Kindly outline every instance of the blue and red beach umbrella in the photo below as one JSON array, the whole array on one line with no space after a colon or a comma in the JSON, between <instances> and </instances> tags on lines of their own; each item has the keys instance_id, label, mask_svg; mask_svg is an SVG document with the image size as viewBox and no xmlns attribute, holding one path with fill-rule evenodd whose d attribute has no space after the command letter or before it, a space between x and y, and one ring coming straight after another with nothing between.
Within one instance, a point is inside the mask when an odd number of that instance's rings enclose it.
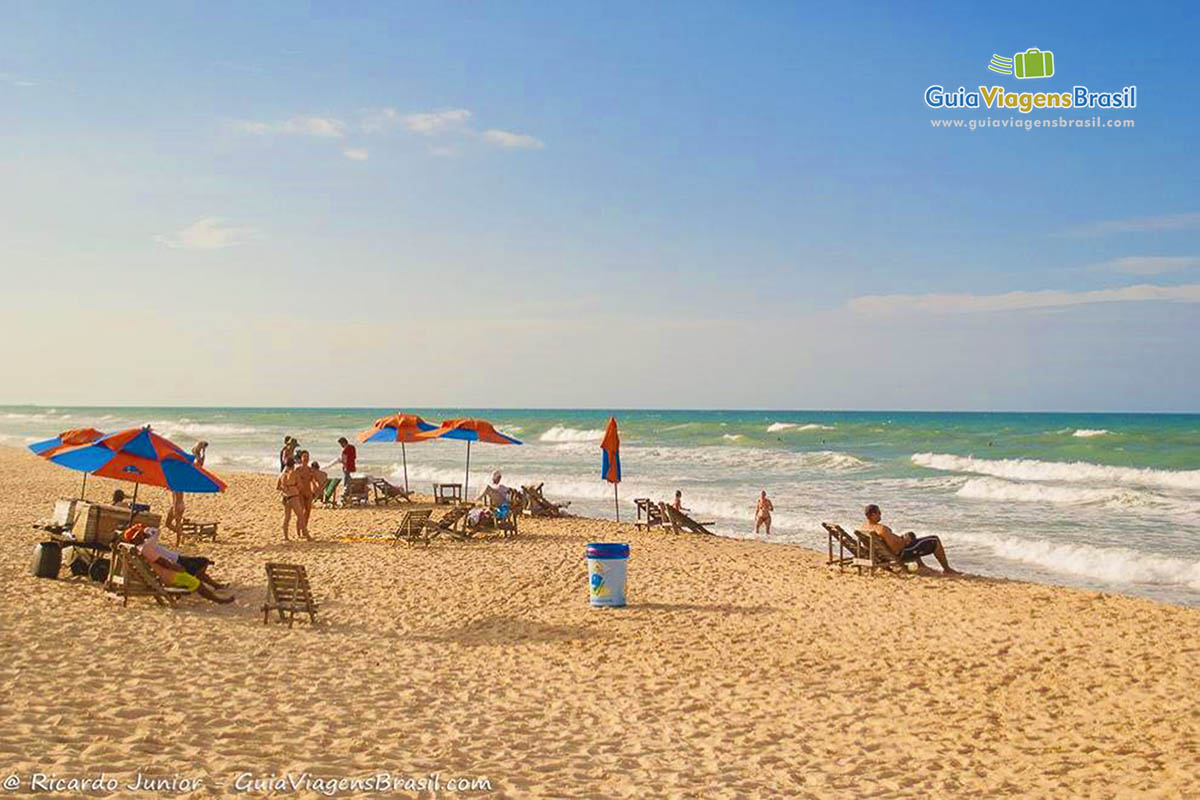
<instances>
[{"instance_id":1,"label":"blue and red beach umbrella","mask_svg":"<svg viewBox=\"0 0 1200 800\"><path fill-rule=\"evenodd\" d=\"M134 428L104 436L91 443L61 451L50 457L50 461L65 467L101 477L160 487L176 492L195 493L213 493L225 491L226 484L211 472L194 464L192 455L165 438L154 433L147 427Z\"/></svg>"},{"instance_id":2,"label":"blue and red beach umbrella","mask_svg":"<svg viewBox=\"0 0 1200 800\"><path fill-rule=\"evenodd\" d=\"M443 438L467 441L466 477L464 483L464 497L468 496L469 482L470 444L476 441L504 445L522 445L521 441L500 432L488 421L480 419L461 418L442 421L441 427L415 435L415 440L421 441L430 439Z\"/></svg>"},{"instance_id":3,"label":"blue and red beach umbrella","mask_svg":"<svg viewBox=\"0 0 1200 800\"><path fill-rule=\"evenodd\" d=\"M615 417L610 417L601 445L602 453L602 478L614 485L614 500L617 519L619 523L619 510L618 489L617 484L621 481L620 442L617 422Z\"/></svg>"},{"instance_id":4,"label":"blue and red beach umbrella","mask_svg":"<svg viewBox=\"0 0 1200 800\"><path fill-rule=\"evenodd\" d=\"M405 493L409 490L408 481L405 443L419 441L418 434L435 430L439 427L430 423L415 414L398 413L376 419L371 429L360 432L358 436L359 443L393 443L397 442L401 443L404 475Z\"/></svg>"}]
</instances>

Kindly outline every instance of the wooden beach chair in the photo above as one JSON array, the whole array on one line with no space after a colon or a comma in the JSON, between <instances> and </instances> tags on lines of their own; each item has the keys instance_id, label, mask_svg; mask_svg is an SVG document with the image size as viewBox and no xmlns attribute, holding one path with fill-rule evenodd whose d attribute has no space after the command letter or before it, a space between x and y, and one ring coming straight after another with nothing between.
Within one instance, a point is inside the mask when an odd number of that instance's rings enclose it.
<instances>
[{"instance_id":1,"label":"wooden beach chair","mask_svg":"<svg viewBox=\"0 0 1200 800\"><path fill-rule=\"evenodd\" d=\"M401 487L392 484L385 479L381 478L370 478L369 482L374 494L374 502L378 505L384 505L394 502L404 501L405 502L411 502L410 494Z\"/></svg>"},{"instance_id":2,"label":"wooden beach chair","mask_svg":"<svg viewBox=\"0 0 1200 800\"><path fill-rule=\"evenodd\" d=\"M322 504L326 507L335 507L337 504L337 489L341 482L341 478L328 478L323 489L321 499Z\"/></svg>"},{"instance_id":3,"label":"wooden beach chair","mask_svg":"<svg viewBox=\"0 0 1200 800\"><path fill-rule=\"evenodd\" d=\"M560 517L567 516L565 510L570 504L569 502L563 503L553 503L546 499L543 493L544 482L536 485L528 485L522 487L525 503L525 508L531 516L548 517Z\"/></svg>"},{"instance_id":4,"label":"wooden beach chair","mask_svg":"<svg viewBox=\"0 0 1200 800\"><path fill-rule=\"evenodd\" d=\"M342 507L357 506L365 506L370 504L369 485L367 476L358 478L351 478L346 482L341 502Z\"/></svg>"},{"instance_id":5,"label":"wooden beach chair","mask_svg":"<svg viewBox=\"0 0 1200 800\"><path fill-rule=\"evenodd\" d=\"M182 541L210 541L215 542L217 537L219 523L215 522L199 522L185 519L182 524L181 529L181 537Z\"/></svg>"},{"instance_id":6,"label":"wooden beach chair","mask_svg":"<svg viewBox=\"0 0 1200 800\"><path fill-rule=\"evenodd\" d=\"M860 548L858 540L845 531L841 526L829 523L822 523L823 528L828 532L828 557L827 566L837 565L840 572L846 565L853 565L855 559L859 556ZM837 547L837 556L834 555L834 547L836 541Z\"/></svg>"},{"instance_id":7,"label":"wooden beach chair","mask_svg":"<svg viewBox=\"0 0 1200 800\"><path fill-rule=\"evenodd\" d=\"M405 512L392 536L397 541L404 541L410 545L419 542L428 545L431 539L431 533L427 529L433 509L422 509L420 510L410 510Z\"/></svg>"},{"instance_id":8,"label":"wooden beach chair","mask_svg":"<svg viewBox=\"0 0 1200 800\"><path fill-rule=\"evenodd\" d=\"M301 565L278 563L267 563L265 567L267 576L267 596L262 608L264 616L264 626L269 620L269 614L272 610L276 611L280 622L284 621L285 613L288 614L288 624L291 628L297 613L310 615L310 622L314 624L317 606L314 600L305 567Z\"/></svg>"},{"instance_id":9,"label":"wooden beach chair","mask_svg":"<svg viewBox=\"0 0 1200 800\"><path fill-rule=\"evenodd\" d=\"M869 570L872 575L879 569L900 574L908 574L908 569L906 563L893 553L877 533L856 530L855 535L858 541L858 554L851 562L857 569L860 574L864 568Z\"/></svg>"},{"instance_id":10,"label":"wooden beach chair","mask_svg":"<svg viewBox=\"0 0 1200 800\"><path fill-rule=\"evenodd\" d=\"M518 521L520 514L519 510L510 503L509 512L504 520L499 520L493 519L493 523L494 529L504 537L515 536L518 534Z\"/></svg>"},{"instance_id":11,"label":"wooden beach chair","mask_svg":"<svg viewBox=\"0 0 1200 800\"><path fill-rule=\"evenodd\" d=\"M190 593L187 589L165 586L151 567L133 544L122 542L117 542L112 545L112 560L104 588L108 595L122 599L122 606L127 605L130 597L143 596L153 597L159 605L173 605L178 597Z\"/></svg>"},{"instance_id":12,"label":"wooden beach chair","mask_svg":"<svg viewBox=\"0 0 1200 800\"><path fill-rule=\"evenodd\" d=\"M464 540L472 538L471 533L462 522L474 504L466 503L456 505L445 511L439 519L430 519L426 526L430 540L445 535L457 540Z\"/></svg>"},{"instance_id":13,"label":"wooden beach chair","mask_svg":"<svg viewBox=\"0 0 1200 800\"><path fill-rule=\"evenodd\" d=\"M636 514L635 527L639 530L644 529L648 530L653 526L655 527L664 525L664 519L658 504L653 501L649 498L635 498Z\"/></svg>"},{"instance_id":14,"label":"wooden beach chair","mask_svg":"<svg viewBox=\"0 0 1200 800\"><path fill-rule=\"evenodd\" d=\"M664 519L664 525L669 524L674 533L679 534L685 529L690 532L698 534L715 535L706 526L713 525L713 522L697 522L685 513L676 509L670 503L660 503L661 513Z\"/></svg>"}]
</instances>

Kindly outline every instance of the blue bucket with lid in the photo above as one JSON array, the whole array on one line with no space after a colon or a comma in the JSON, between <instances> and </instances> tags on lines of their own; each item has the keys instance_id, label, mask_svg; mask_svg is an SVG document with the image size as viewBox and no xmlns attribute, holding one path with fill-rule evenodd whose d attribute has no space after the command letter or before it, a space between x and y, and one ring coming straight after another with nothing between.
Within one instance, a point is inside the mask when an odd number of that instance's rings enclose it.
<instances>
[{"instance_id":1,"label":"blue bucket with lid","mask_svg":"<svg viewBox=\"0 0 1200 800\"><path fill-rule=\"evenodd\" d=\"M599 607L621 607L626 605L626 571L630 550L628 543L588 543L587 548L587 565L589 580L589 596L591 605Z\"/></svg>"}]
</instances>

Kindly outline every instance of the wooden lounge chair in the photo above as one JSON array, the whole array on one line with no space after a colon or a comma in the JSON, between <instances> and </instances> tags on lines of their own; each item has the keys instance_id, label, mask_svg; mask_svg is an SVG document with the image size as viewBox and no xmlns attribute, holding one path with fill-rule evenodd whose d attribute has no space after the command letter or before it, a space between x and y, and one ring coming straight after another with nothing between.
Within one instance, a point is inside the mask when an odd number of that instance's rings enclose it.
<instances>
[{"instance_id":1,"label":"wooden lounge chair","mask_svg":"<svg viewBox=\"0 0 1200 800\"><path fill-rule=\"evenodd\" d=\"M369 484L367 476L358 478L351 478L346 482L341 502L342 507L357 506L365 506L370 504Z\"/></svg>"},{"instance_id":2,"label":"wooden lounge chair","mask_svg":"<svg viewBox=\"0 0 1200 800\"><path fill-rule=\"evenodd\" d=\"M422 509L420 510L409 510L405 512L392 536L397 541L404 541L410 545L418 542L428 545L431 539L431 533L427 529L430 518L432 514L432 509Z\"/></svg>"},{"instance_id":3,"label":"wooden lounge chair","mask_svg":"<svg viewBox=\"0 0 1200 800\"><path fill-rule=\"evenodd\" d=\"M128 604L129 597L140 596L151 596L160 605L173 605L178 597L190 593L187 589L165 586L151 567L133 544L122 542L115 542L112 546L112 560L104 590L111 596L121 598L123 606Z\"/></svg>"},{"instance_id":4,"label":"wooden lounge chair","mask_svg":"<svg viewBox=\"0 0 1200 800\"><path fill-rule=\"evenodd\" d=\"M199 522L185 519L182 524L181 529L181 537L183 541L216 541L219 523L215 522Z\"/></svg>"},{"instance_id":5,"label":"wooden lounge chair","mask_svg":"<svg viewBox=\"0 0 1200 800\"><path fill-rule=\"evenodd\" d=\"M550 517L560 517L567 516L565 510L570 504L569 502L563 503L552 503L544 497L543 490L544 482L536 485L522 486L525 502L525 508L531 516Z\"/></svg>"},{"instance_id":6,"label":"wooden lounge chair","mask_svg":"<svg viewBox=\"0 0 1200 800\"><path fill-rule=\"evenodd\" d=\"M291 628L297 613L310 615L310 622L314 624L317 606L313 598L305 567L301 565L278 563L267 563L265 567L267 576L267 594L266 601L262 607L265 625L269 620L269 614L272 610L276 611L280 622L284 622L284 615L288 613L288 624Z\"/></svg>"},{"instance_id":7,"label":"wooden lounge chair","mask_svg":"<svg viewBox=\"0 0 1200 800\"><path fill-rule=\"evenodd\" d=\"M637 511L635 527L640 530L644 527L647 531L651 526L660 526L664 524L664 519L658 504L653 501L649 498L638 498L634 500Z\"/></svg>"},{"instance_id":8,"label":"wooden lounge chair","mask_svg":"<svg viewBox=\"0 0 1200 800\"><path fill-rule=\"evenodd\" d=\"M369 482L374 492L374 502L378 505L385 505L394 501L412 502L409 494L401 487L393 485L385 479L381 478L369 478Z\"/></svg>"},{"instance_id":9,"label":"wooden lounge chair","mask_svg":"<svg viewBox=\"0 0 1200 800\"><path fill-rule=\"evenodd\" d=\"M664 525L669 524L674 533L679 534L685 529L693 533L709 535L715 535L706 526L713 525L713 522L697 522L683 512L675 509L673 505L664 502L659 504L664 521Z\"/></svg>"},{"instance_id":10,"label":"wooden lounge chair","mask_svg":"<svg viewBox=\"0 0 1200 800\"><path fill-rule=\"evenodd\" d=\"M889 549L886 544L878 534L873 532L865 532L856 530L855 535L858 540L858 554L851 562L858 570L860 574L864 568L869 569L872 576L878 568L901 574L908 574L907 564Z\"/></svg>"},{"instance_id":11,"label":"wooden lounge chair","mask_svg":"<svg viewBox=\"0 0 1200 800\"><path fill-rule=\"evenodd\" d=\"M337 488L341 482L341 478L328 478L323 489L321 499L322 504L327 507L335 507L337 504Z\"/></svg>"},{"instance_id":12,"label":"wooden lounge chair","mask_svg":"<svg viewBox=\"0 0 1200 800\"><path fill-rule=\"evenodd\" d=\"M838 525L829 523L822 523L822 527L828 532L828 566L837 565L841 571L848 565L853 565L854 561L859 556L860 548L858 540ZM834 547L837 542L837 556L834 555Z\"/></svg>"},{"instance_id":13,"label":"wooden lounge chair","mask_svg":"<svg viewBox=\"0 0 1200 800\"><path fill-rule=\"evenodd\" d=\"M439 519L429 519L426 525L429 540L445 535L457 540L465 540L471 538L472 531L468 531L463 521L473 505L465 502L447 509Z\"/></svg>"}]
</instances>

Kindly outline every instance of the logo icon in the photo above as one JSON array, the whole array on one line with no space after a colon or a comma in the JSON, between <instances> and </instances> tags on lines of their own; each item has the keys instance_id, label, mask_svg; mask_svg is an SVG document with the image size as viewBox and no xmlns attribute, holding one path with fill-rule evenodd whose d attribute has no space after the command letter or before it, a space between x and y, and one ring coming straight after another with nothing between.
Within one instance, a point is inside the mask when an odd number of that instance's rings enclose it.
<instances>
[{"instance_id":1,"label":"logo icon","mask_svg":"<svg viewBox=\"0 0 1200 800\"><path fill-rule=\"evenodd\" d=\"M1019 79L1047 78L1055 75L1054 58L1052 51L1042 51L1037 48L1030 48L1023 52L1018 52L1011 58L993 54L987 69L1001 74L1012 75Z\"/></svg>"}]
</instances>

